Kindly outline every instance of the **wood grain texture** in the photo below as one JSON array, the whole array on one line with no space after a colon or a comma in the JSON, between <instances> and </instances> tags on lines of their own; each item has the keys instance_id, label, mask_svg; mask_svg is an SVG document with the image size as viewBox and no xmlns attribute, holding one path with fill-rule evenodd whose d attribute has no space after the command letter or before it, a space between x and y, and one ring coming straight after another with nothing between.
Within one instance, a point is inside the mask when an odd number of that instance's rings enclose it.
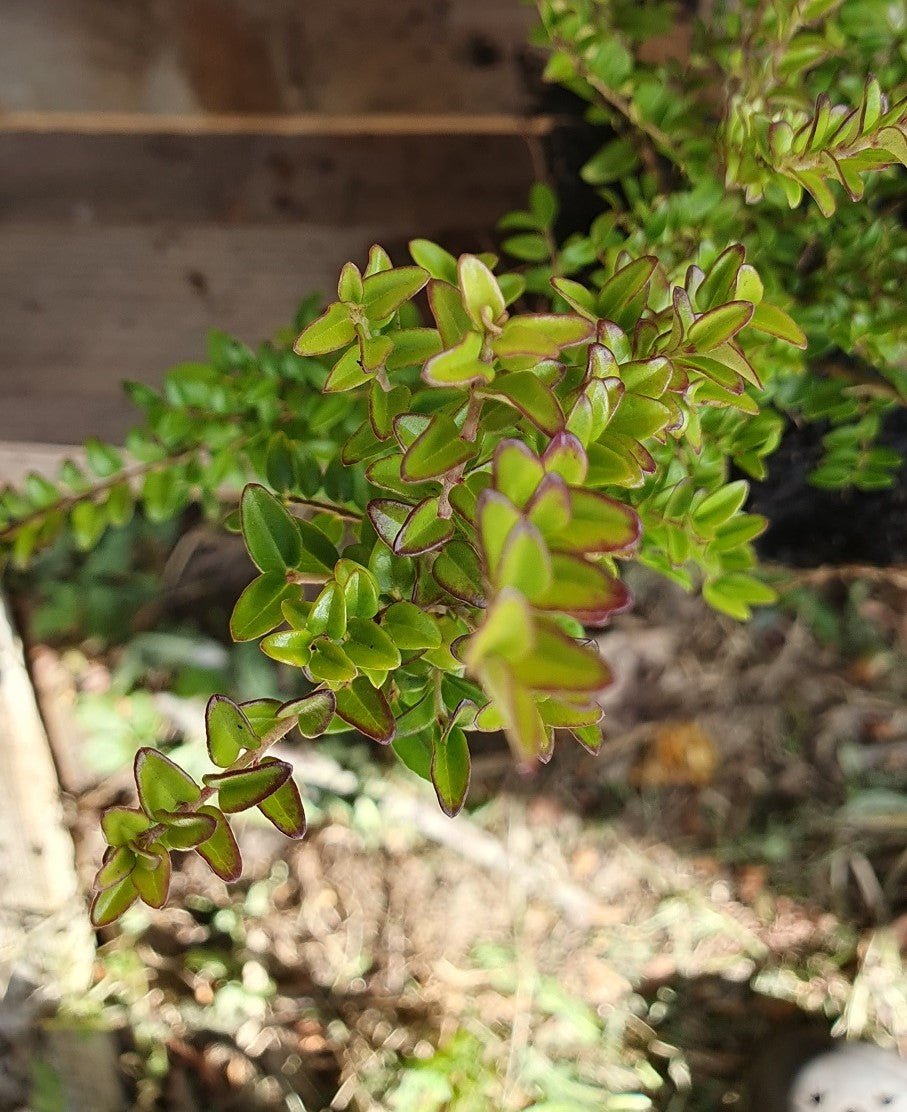
<instances>
[{"instance_id":1,"label":"wood grain texture","mask_svg":"<svg viewBox=\"0 0 907 1112\"><path fill-rule=\"evenodd\" d=\"M354 0L143 0L0 0L0 108L98 111L279 113L307 111L320 113L422 111L524 112L533 97L525 79L527 33L535 17L531 7L516 0L380 0L370 5Z\"/></svg>"}]
</instances>

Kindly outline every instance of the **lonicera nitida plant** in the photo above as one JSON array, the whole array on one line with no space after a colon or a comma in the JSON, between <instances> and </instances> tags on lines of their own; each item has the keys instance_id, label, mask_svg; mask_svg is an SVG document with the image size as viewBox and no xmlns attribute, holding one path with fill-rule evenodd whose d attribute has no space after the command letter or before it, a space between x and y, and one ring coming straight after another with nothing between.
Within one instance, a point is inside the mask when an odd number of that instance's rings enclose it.
<instances>
[{"instance_id":1,"label":"lonicera nitida plant","mask_svg":"<svg viewBox=\"0 0 907 1112\"><path fill-rule=\"evenodd\" d=\"M254 352L218 333L212 337L209 363L174 367L161 390L129 386L147 421L126 439L127 456L95 440L86 445L87 469L67 462L57 485L35 475L0 497L0 541L18 564L68 526L84 548L131 515L137 494L152 520L170 517L193 499L217 514L229 489L242 493L228 524L240 529L258 573L235 604L230 633L305 676L310 692L288 703L211 698L207 713L208 751L215 769L198 783L168 758L146 747L135 758L138 808L114 807L103 818L107 848L91 913L98 926L114 921L137 897L157 907L167 899L171 850L196 850L221 878L236 879L242 865L228 816L256 807L290 838L305 833L304 808L289 765L268 750L294 728L307 739L351 729L387 746L415 773L432 783L443 810L456 815L468 795L471 732L503 730L520 765L550 760L558 730L594 752L600 744L598 695L611 676L589 634L630 603L620 564L637 559L687 587L699 585L710 604L741 620L773 595L756 575L752 542L766 522L745 510L747 484L731 468L760 478L780 437L789 382L797 376L828 400L827 380L809 373L800 351L839 342L835 313L820 327L785 290L784 242L775 233L790 211L790 243L834 207L833 177L854 197L864 190L863 174L904 158L905 107L870 78L848 109L822 96L808 112L790 90L796 57L803 73L818 73L826 54L804 32L839 11L829 0L782 4L721 4L684 70L641 62L642 47L672 6L616 0L543 0L543 30L554 50L548 73L594 102L594 111L626 127L584 170L612 207L585 236L555 241L556 198L546 186L533 187L528 210L505 217L505 251L530 266L521 273L503 272L494 256L452 255L425 239L411 242L412 265L397 266L375 245L363 270L347 262L328 309L304 305L293 331ZM838 416L859 424L849 468L862 452L864 486L888 474L870 446L879 398L856 391ZM881 366L888 404L902 393L894 367ZM886 311L887 285L871 310L878 324ZM869 354L897 350L890 330ZM856 241L883 218L871 207ZM721 65L727 81L708 82Z\"/></svg>"}]
</instances>

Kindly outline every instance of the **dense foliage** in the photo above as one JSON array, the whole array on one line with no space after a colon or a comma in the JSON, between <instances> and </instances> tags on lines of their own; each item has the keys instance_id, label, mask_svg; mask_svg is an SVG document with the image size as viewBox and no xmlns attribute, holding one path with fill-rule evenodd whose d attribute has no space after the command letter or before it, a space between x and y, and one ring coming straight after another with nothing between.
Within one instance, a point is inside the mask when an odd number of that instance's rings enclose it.
<instances>
[{"instance_id":1,"label":"dense foliage","mask_svg":"<svg viewBox=\"0 0 907 1112\"><path fill-rule=\"evenodd\" d=\"M67 526L84 548L130 516L137 495L151 519L169 518L193 499L218 514L226 490L243 491L234 521L259 572L235 604L230 634L304 674L311 691L288 703L211 698L207 718L209 756L217 769L198 782L158 751L143 747L135 761L138 808L114 807L103 818L109 848L98 877L93 921L112 922L138 897L157 907L167 898L171 850L196 849L225 880L237 877L242 866L228 816L256 806L290 838L305 833L305 811L290 766L267 751L293 728L309 738L352 728L384 745L432 785L451 816L464 805L470 779L469 732L503 730L521 764L550 760L557 730L595 751L600 743L598 694L611 677L589 633L630 602L619 565L633 558L702 593L712 605L742 620L773 595L754 573L753 541L766 523L745 510L748 485L730 469L761 478L789 412L833 421L817 482L886 485L898 460L874 442L886 407L900 402L905 386L903 316L896 284L905 238L889 173L862 176L907 159L907 102L881 88L903 78L904 56L886 50L898 13L872 0L717 5L707 25L696 24L684 59L663 59L652 38L674 27L675 5L624 0L542 0L540 35L553 49L546 75L590 100L592 117L617 130L582 172L607 206L588 233L556 243L557 200L549 187L534 186L528 209L503 218L504 250L526 267L507 273L493 256L452 255L426 239L411 242L412 265L396 265L375 245L363 270L347 262L327 310L305 306L293 332L256 352L217 334L207 363L173 368L161 393L135 384L128 389L147 417L120 451L96 441L87 444L87 471L69 462L56 485L36 475L0 498L0 539L20 564Z\"/></svg>"}]
</instances>

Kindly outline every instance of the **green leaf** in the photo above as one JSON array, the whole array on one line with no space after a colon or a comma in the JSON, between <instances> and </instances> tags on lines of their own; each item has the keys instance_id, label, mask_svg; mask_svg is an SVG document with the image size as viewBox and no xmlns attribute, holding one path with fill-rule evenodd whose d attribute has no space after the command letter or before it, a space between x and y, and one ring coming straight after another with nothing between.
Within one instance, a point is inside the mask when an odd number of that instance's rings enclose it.
<instances>
[{"instance_id":1,"label":"green leaf","mask_svg":"<svg viewBox=\"0 0 907 1112\"><path fill-rule=\"evenodd\" d=\"M110 445L105 443L94 437L89 437L84 444L84 449L88 464L94 474L100 478L108 478L115 474L123 469L123 461L121 455Z\"/></svg>"},{"instance_id":2,"label":"green leaf","mask_svg":"<svg viewBox=\"0 0 907 1112\"><path fill-rule=\"evenodd\" d=\"M732 338L749 323L754 314L754 307L750 302L732 301L708 311L695 319L687 331L685 341L694 351L709 351Z\"/></svg>"},{"instance_id":3,"label":"green leaf","mask_svg":"<svg viewBox=\"0 0 907 1112\"><path fill-rule=\"evenodd\" d=\"M134 763L134 774L141 806L148 816L155 819L159 811L173 812L179 809L181 804L195 802L200 796L200 789L186 772L167 757L158 751L149 747L142 747L137 752Z\"/></svg>"},{"instance_id":4,"label":"green leaf","mask_svg":"<svg viewBox=\"0 0 907 1112\"><path fill-rule=\"evenodd\" d=\"M137 867L130 876L140 897L145 903L154 908L159 909L165 904L169 891L172 868L170 854L166 849L155 846L149 849L149 853L156 861L154 866L144 857L138 858Z\"/></svg>"},{"instance_id":5,"label":"green leaf","mask_svg":"<svg viewBox=\"0 0 907 1112\"><path fill-rule=\"evenodd\" d=\"M307 671L314 682L345 683L356 677L356 669L341 647L324 638L318 638L312 643Z\"/></svg>"},{"instance_id":6,"label":"green leaf","mask_svg":"<svg viewBox=\"0 0 907 1112\"><path fill-rule=\"evenodd\" d=\"M125 846L115 848L110 846L105 852L102 864L95 877L93 887L98 890L103 890L119 883L133 871L136 863L136 855L131 849Z\"/></svg>"},{"instance_id":7,"label":"green leaf","mask_svg":"<svg viewBox=\"0 0 907 1112\"><path fill-rule=\"evenodd\" d=\"M302 356L315 356L329 353L347 345L355 339L356 333L347 306L340 303L334 303L318 318L309 325L298 338L294 347L296 354Z\"/></svg>"},{"instance_id":8,"label":"green leaf","mask_svg":"<svg viewBox=\"0 0 907 1112\"><path fill-rule=\"evenodd\" d=\"M107 516L111 525L119 528L129 523L133 516L135 505L135 499L128 481L114 486L109 491L106 503Z\"/></svg>"},{"instance_id":9,"label":"green leaf","mask_svg":"<svg viewBox=\"0 0 907 1112\"><path fill-rule=\"evenodd\" d=\"M536 233L525 233L512 236L504 239L501 245L504 251L519 260L529 262L543 262L549 258L549 248L548 243L543 235Z\"/></svg>"},{"instance_id":10,"label":"green leaf","mask_svg":"<svg viewBox=\"0 0 907 1112\"><path fill-rule=\"evenodd\" d=\"M285 622L281 607L284 601L299 597L300 587L287 582L284 575L277 570L258 576L245 588L234 606L230 621L230 633L233 640L239 642L256 640Z\"/></svg>"},{"instance_id":11,"label":"green leaf","mask_svg":"<svg viewBox=\"0 0 907 1112\"><path fill-rule=\"evenodd\" d=\"M571 434L563 431L556 434L549 443L542 457L542 462L545 472L559 474L567 484L574 486L584 482L588 468L588 461L581 442Z\"/></svg>"},{"instance_id":12,"label":"green leaf","mask_svg":"<svg viewBox=\"0 0 907 1112\"><path fill-rule=\"evenodd\" d=\"M329 581L315 600L307 621L308 632L313 636L325 634L332 640L340 640L346 631L347 623L347 615L345 594L335 581Z\"/></svg>"},{"instance_id":13,"label":"green leaf","mask_svg":"<svg viewBox=\"0 0 907 1112\"><path fill-rule=\"evenodd\" d=\"M467 795L470 777L470 758L467 740L464 731L458 726L454 726L448 732L446 736L435 742L432 753L431 768L431 777L441 808L448 816L453 817L461 811Z\"/></svg>"},{"instance_id":14,"label":"green leaf","mask_svg":"<svg viewBox=\"0 0 907 1112\"><path fill-rule=\"evenodd\" d=\"M596 307L597 316L604 319L614 319L645 287L659 261L653 256L644 256L628 263L617 271L605 284L599 292Z\"/></svg>"},{"instance_id":15,"label":"green leaf","mask_svg":"<svg viewBox=\"0 0 907 1112\"><path fill-rule=\"evenodd\" d=\"M373 618L380 608L378 585L371 572L349 560L341 560L335 568L335 576L338 584L342 586L348 615L363 618Z\"/></svg>"},{"instance_id":16,"label":"green leaf","mask_svg":"<svg viewBox=\"0 0 907 1112\"><path fill-rule=\"evenodd\" d=\"M493 467L494 487L515 505L524 506L535 492L544 477L543 465L527 445L513 438L500 441L495 453Z\"/></svg>"},{"instance_id":17,"label":"green leaf","mask_svg":"<svg viewBox=\"0 0 907 1112\"><path fill-rule=\"evenodd\" d=\"M493 366L480 359L482 348L482 338L478 333L470 331L455 346L443 351L426 362L422 370L422 378L429 385L440 387L457 386L465 386L474 383L486 383L491 381L494 376Z\"/></svg>"},{"instance_id":18,"label":"green leaf","mask_svg":"<svg viewBox=\"0 0 907 1112\"><path fill-rule=\"evenodd\" d=\"M608 424L608 434L619 434L628 436L639 441L645 440L662 431L671 421L673 414L670 408L661 401L630 393L624 395L613 417Z\"/></svg>"},{"instance_id":19,"label":"green leaf","mask_svg":"<svg viewBox=\"0 0 907 1112\"><path fill-rule=\"evenodd\" d=\"M304 668L311 662L311 645L313 638L312 633L307 630L300 630L294 629L275 632L265 637L262 641L260 647L263 652L272 659L290 666Z\"/></svg>"},{"instance_id":20,"label":"green leaf","mask_svg":"<svg viewBox=\"0 0 907 1112\"><path fill-rule=\"evenodd\" d=\"M418 293L429 280L429 272L418 266L396 268L366 277L363 283L363 297L362 302L366 315L371 322L380 322L389 316Z\"/></svg>"},{"instance_id":21,"label":"green leaf","mask_svg":"<svg viewBox=\"0 0 907 1112\"><path fill-rule=\"evenodd\" d=\"M417 703L407 709L397 720L396 741L401 738L423 733L427 728L437 717L433 690L429 690Z\"/></svg>"},{"instance_id":22,"label":"green leaf","mask_svg":"<svg viewBox=\"0 0 907 1112\"><path fill-rule=\"evenodd\" d=\"M213 818L206 814L187 812L160 812L160 821L166 824L167 828L159 841L167 849L186 850L194 848L211 837L215 831L216 824Z\"/></svg>"},{"instance_id":23,"label":"green leaf","mask_svg":"<svg viewBox=\"0 0 907 1112\"><path fill-rule=\"evenodd\" d=\"M478 507L478 523L480 546L486 568L493 579L495 574L508 537L511 531L522 518L519 512L507 498L496 490L485 490L480 497Z\"/></svg>"},{"instance_id":24,"label":"green leaf","mask_svg":"<svg viewBox=\"0 0 907 1112\"><path fill-rule=\"evenodd\" d=\"M435 243L425 239L414 239L409 242L409 250L414 262L428 272L432 278L441 280L452 285L457 283L457 261L455 257Z\"/></svg>"},{"instance_id":25,"label":"green leaf","mask_svg":"<svg viewBox=\"0 0 907 1112\"><path fill-rule=\"evenodd\" d=\"M399 650L406 652L437 648L441 645L442 639L440 631L434 619L419 607L408 601L399 601L388 607L381 618L381 628Z\"/></svg>"},{"instance_id":26,"label":"green leaf","mask_svg":"<svg viewBox=\"0 0 907 1112\"><path fill-rule=\"evenodd\" d=\"M435 497L425 499L412 509L394 541L393 550L396 554L409 556L420 555L442 546L454 535L454 525L450 519L444 519L439 516L439 499Z\"/></svg>"},{"instance_id":27,"label":"green leaf","mask_svg":"<svg viewBox=\"0 0 907 1112\"><path fill-rule=\"evenodd\" d=\"M127 876L118 883L95 894L92 901L90 911L90 919L93 926L99 928L111 924L123 915L126 910L138 899L138 893L131 876Z\"/></svg>"},{"instance_id":28,"label":"green leaf","mask_svg":"<svg viewBox=\"0 0 907 1112\"><path fill-rule=\"evenodd\" d=\"M242 860L238 846L226 816L216 807L208 805L199 808L199 813L209 815L215 822L215 832L208 840L196 847L197 851L217 876L229 883L238 879L242 870Z\"/></svg>"},{"instance_id":29,"label":"green leaf","mask_svg":"<svg viewBox=\"0 0 907 1112\"><path fill-rule=\"evenodd\" d=\"M470 329L470 320L463 306L461 295L455 284L433 280L428 283L427 290L428 299L432 314L437 325L444 348L454 347L459 343Z\"/></svg>"},{"instance_id":30,"label":"green leaf","mask_svg":"<svg viewBox=\"0 0 907 1112\"><path fill-rule=\"evenodd\" d=\"M750 325L754 330L771 335L788 342L802 349L807 348L807 339L805 333L787 313L775 306L762 302L756 306Z\"/></svg>"},{"instance_id":31,"label":"green leaf","mask_svg":"<svg viewBox=\"0 0 907 1112\"><path fill-rule=\"evenodd\" d=\"M281 572L297 567L302 558L302 544L296 520L290 515L281 502L263 487L257 484L248 484L243 491L240 508L243 537L252 560L262 572L274 571Z\"/></svg>"},{"instance_id":32,"label":"green leaf","mask_svg":"<svg viewBox=\"0 0 907 1112\"><path fill-rule=\"evenodd\" d=\"M83 551L88 551L95 546L107 527L107 517L102 506L92 501L83 501L75 504L72 509L70 516L70 523L73 537L78 548Z\"/></svg>"},{"instance_id":33,"label":"green leaf","mask_svg":"<svg viewBox=\"0 0 907 1112\"><path fill-rule=\"evenodd\" d=\"M551 579L548 587L531 599L538 609L567 613L587 626L601 626L615 613L627 608L631 602L629 593L622 581L606 574L603 570L582 557L567 553L553 553L551 557Z\"/></svg>"},{"instance_id":34,"label":"green leaf","mask_svg":"<svg viewBox=\"0 0 907 1112\"><path fill-rule=\"evenodd\" d=\"M367 512L368 516L378 536L388 548L393 551L396 540L404 524L412 510L412 505L389 499L375 499L368 503Z\"/></svg>"},{"instance_id":35,"label":"green leaf","mask_svg":"<svg viewBox=\"0 0 907 1112\"><path fill-rule=\"evenodd\" d=\"M390 258L384 248L377 244L373 244L370 248L365 275L368 276L392 269L392 263Z\"/></svg>"},{"instance_id":36,"label":"green leaf","mask_svg":"<svg viewBox=\"0 0 907 1112\"><path fill-rule=\"evenodd\" d=\"M323 389L325 393L341 393L355 389L370 381L371 377L363 367L360 348L358 344L348 348L334 364L325 382Z\"/></svg>"},{"instance_id":37,"label":"green leaf","mask_svg":"<svg viewBox=\"0 0 907 1112\"><path fill-rule=\"evenodd\" d=\"M260 742L242 710L226 696L215 694L209 699L206 709L206 725L207 745L210 758L219 767L226 768L233 764L243 749L258 749Z\"/></svg>"},{"instance_id":38,"label":"green leaf","mask_svg":"<svg viewBox=\"0 0 907 1112\"><path fill-rule=\"evenodd\" d=\"M452 540L438 556L433 564L432 573L438 584L454 597L474 606L485 606L485 597L483 587L483 576L478 557L474 549L468 543L458 540ZM402 648L407 647L398 641Z\"/></svg>"},{"instance_id":39,"label":"green leaf","mask_svg":"<svg viewBox=\"0 0 907 1112\"><path fill-rule=\"evenodd\" d=\"M362 302L363 292L362 274L353 262L347 262L341 270L338 285L338 297L341 302L347 302L356 304Z\"/></svg>"},{"instance_id":40,"label":"green leaf","mask_svg":"<svg viewBox=\"0 0 907 1112\"><path fill-rule=\"evenodd\" d=\"M399 667L401 660L399 649L387 632L372 621L356 618L351 618L348 627L348 639L344 644L344 651L357 667L366 670L388 671Z\"/></svg>"},{"instance_id":41,"label":"green leaf","mask_svg":"<svg viewBox=\"0 0 907 1112\"><path fill-rule=\"evenodd\" d=\"M258 808L279 831L289 838L296 840L300 839L305 835L307 826L304 808L297 784L291 774L281 786L264 800L258 804ZM276 758L268 756L263 759L260 768L275 764L282 764Z\"/></svg>"},{"instance_id":42,"label":"green leaf","mask_svg":"<svg viewBox=\"0 0 907 1112\"><path fill-rule=\"evenodd\" d=\"M218 793L218 802L220 810L227 814L239 812L255 806L274 792L290 777L292 770L290 764L272 758L251 768L215 774L208 774L203 777L205 785L216 789Z\"/></svg>"},{"instance_id":43,"label":"green leaf","mask_svg":"<svg viewBox=\"0 0 907 1112\"><path fill-rule=\"evenodd\" d=\"M426 360L439 353L443 346L438 330L431 328L413 328L390 333L394 347L386 362L387 371L392 371L423 364Z\"/></svg>"},{"instance_id":44,"label":"green leaf","mask_svg":"<svg viewBox=\"0 0 907 1112\"><path fill-rule=\"evenodd\" d=\"M639 539L641 528L639 516L632 508L607 496L590 490L576 489L571 491L572 517L569 526L547 537L552 545L575 552L603 554L628 549Z\"/></svg>"},{"instance_id":45,"label":"green leaf","mask_svg":"<svg viewBox=\"0 0 907 1112\"><path fill-rule=\"evenodd\" d=\"M538 428L549 435L553 435L564 427L564 416L554 392L531 371L522 371L498 376L486 390L487 394L504 399L526 417Z\"/></svg>"},{"instance_id":46,"label":"green leaf","mask_svg":"<svg viewBox=\"0 0 907 1112\"><path fill-rule=\"evenodd\" d=\"M593 692L601 690L613 680L610 671L595 649L584 647L563 633L555 626L546 621L538 623L535 643L531 651L512 663L513 674L517 681L534 691L554 694L572 692Z\"/></svg>"},{"instance_id":47,"label":"green leaf","mask_svg":"<svg viewBox=\"0 0 907 1112\"><path fill-rule=\"evenodd\" d=\"M560 296L574 309L582 316L592 321L596 320L596 301L594 295L584 286L570 279L559 277L551 278L551 284Z\"/></svg>"},{"instance_id":48,"label":"green leaf","mask_svg":"<svg viewBox=\"0 0 907 1112\"><path fill-rule=\"evenodd\" d=\"M552 571L550 554L538 529L526 519L517 522L508 534L498 562L491 576L494 585L499 588L511 587L525 595L531 601L543 594L551 584Z\"/></svg>"},{"instance_id":49,"label":"green leaf","mask_svg":"<svg viewBox=\"0 0 907 1112\"><path fill-rule=\"evenodd\" d=\"M400 732L401 720L398 720L398 731L392 745L394 752L404 765L422 779L431 782L431 765L433 750L432 734L425 729L433 720L433 715L420 731L410 731L403 737ZM429 697L423 703L433 704L433 699ZM437 729L433 732L438 733Z\"/></svg>"},{"instance_id":50,"label":"green leaf","mask_svg":"<svg viewBox=\"0 0 907 1112\"><path fill-rule=\"evenodd\" d=\"M339 558L337 549L325 532L312 522L300 519L293 519L301 541L302 555L294 569L303 574L322 578L331 572Z\"/></svg>"},{"instance_id":51,"label":"green leaf","mask_svg":"<svg viewBox=\"0 0 907 1112\"><path fill-rule=\"evenodd\" d=\"M505 299L496 279L490 269L477 256L465 254L458 259L458 284L462 295L464 308L475 326L483 330L490 324L497 323L506 311Z\"/></svg>"},{"instance_id":52,"label":"green leaf","mask_svg":"<svg viewBox=\"0 0 907 1112\"><path fill-rule=\"evenodd\" d=\"M444 414L435 414L426 428L413 442L404 455L401 470L401 477L408 482L417 482L439 476L472 459L476 452L476 445L461 438L459 429L451 418Z\"/></svg>"},{"instance_id":53,"label":"green leaf","mask_svg":"<svg viewBox=\"0 0 907 1112\"><path fill-rule=\"evenodd\" d=\"M531 186L529 194L529 207L531 212L538 220L541 226L548 229L552 228L557 217L559 209L559 204L554 190L545 183L537 182Z\"/></svg>"},{"instance_id":54,"label":"green leaf","mask_svg":"<svg viewBox=\"0 0 907 1112\"><path fill-rule=\"evenodd\" d=\"M504 587L486 612L483 622L470 639L466 651L466 663L474 671L489 657L499 658L511 661L521 658L529 652L535 642L535 631L529 606L524 596L518 592Z\"/></svg>"},{"instance_id":55,"label":"green leaf","mask_svg":"<svg viewBox=\"0 0 907 1112\"><path fill-rule=\"evenodd\" d=\"M737 480L723 486L702 500L692 512L692 519L698 530L711 534L719 526L725 522L740 510L746 501L750 486L746 480Z\"/></svg>"},{"instance_id":56,"label":"green leaf","mask_svg":"<svg viewBox=\"0 0 907 1112\"><path fill-rule=\"evenodd\" d=\"M339 688L336 693L337 704L336 711L337 716L363 734L382 744L386 744L393 740L395 733L395 722L389 705L381 690L374 688L365 677L358 677L348 686Z\"/></svg>"},{"instance_id":57,"label":"green leaf","mask_svg":"<svg viewBox=\"0 0 907 1112\"><path fill-rule=\"evenodd\" d=\"M297 719L297 727L304 738L313 738L321 736L328 728L335 712L335 696L331 690L318 690L300 698L292 700L281 705L278 711L279 718L293 717Z\"/></svg>"},{"instance_id":58,"label":"green leaf","mask_svg":"<svg viewBox=\"0 0 907 1112\"><path fill-rule=\"evenodd\" d=\"M101 824L105 839L110 846L117 847L125 847L152 825L152 819L142 810L124 807L114 806L104 811L101 818Z\"/></svg>"},{"instance_id":59,"label":"green leaf","mask_svg":"<svg viewBox=\"0 0 907 1112\"><path fill-rule=\"evenodd\" d=\"M777 596L773 589L753 577L741 572L732 572L717 577L706 582L703 587L703 597L709 605L741 621L747 620L751 615L751 605L769 604L775 601Z\"/></svg>"}]
</instances>

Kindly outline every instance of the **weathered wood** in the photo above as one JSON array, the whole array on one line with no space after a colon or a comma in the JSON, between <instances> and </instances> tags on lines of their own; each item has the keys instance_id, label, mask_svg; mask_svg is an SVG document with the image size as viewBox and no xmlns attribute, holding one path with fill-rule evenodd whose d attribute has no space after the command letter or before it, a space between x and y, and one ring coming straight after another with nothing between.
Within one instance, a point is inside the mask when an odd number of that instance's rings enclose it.
<instances>
[{"instance_id":1,"label":"weathered wood","mask_svg":"<svg viewBox=\"0 0 907 1112\"><path fill-rule=\"evenodd\" d=\"M135 415L118 387L124 377L158 383L170 364L203 357L207 331L218 326L255 345L289 323L301 297L317 289L330 296L340 267L348 257L364 260L370 243L379 241L405 262L405 242L413 234L435 236L454 250L494 246L476 230L491 227L500 213L523 202L534 173L531 146L520 136L327 137L56 135L0 134L0 427L0 439L72 443L92 434L118 439Z\"/></svg>"},{"instance_id":2,"label":"weathered wood","mask_svg":"<svg viewBox=\"0 0 907 1112\"><path fill-rule=\"evenodd\" d=\"M332 0L328 3L291 0L121 0L113 5L107 0L0 0L0 105L12 109L202 113L245 112L267 114L295 112L344 113L415 111L523 112L532 98L524 76L527 32L535 17L532 7L515 0L390 0L366 5L360 0Z\"/></svg>"},{"instance_id":3,"label":"weathered wood","mask_svg":"<svg viewBox=\"0 0 907 1112\"><path fill-rule=\"evenodd\" d=\"M19 642L4 600L0 595L0 893L0 989L4 990L15 973L20 979L64 993L82 993L90 982L94 955L94 940L75 870L73 844L64 823L56 773Z\"/></svg>"}]
</instances>

